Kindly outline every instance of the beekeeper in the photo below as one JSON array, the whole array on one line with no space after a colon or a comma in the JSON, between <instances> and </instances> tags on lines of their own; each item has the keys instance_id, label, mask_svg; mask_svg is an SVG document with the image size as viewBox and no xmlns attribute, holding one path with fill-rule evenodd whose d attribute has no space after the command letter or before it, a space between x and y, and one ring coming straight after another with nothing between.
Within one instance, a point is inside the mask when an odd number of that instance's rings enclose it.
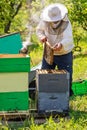
<instances>
[{"instance_id":1,"label":"beekeeper","mask_svg":"<svg viewBox=\"0 0 87 130\"><path fill-rule=\"evenodd\" d=\"M72 94L72 88L71 90L72 82L72 74L73 70L72 69L73 61L72 50L74 47L73 38L72 29L70 21L68 17L68 11L64 4L56 3L54 4L52 4L44 8L41 14L40 21L36 29L36 33L41 43L45 44L46 42L50 44L50 45L53 49L53 56L54 54L53 63L51 64L49 64L45 59L43 55L42 64L42 69L55 69L56 65L59 70L63 69L68 71L70 75L70 97Z\"/></svg>"}]
</instances>

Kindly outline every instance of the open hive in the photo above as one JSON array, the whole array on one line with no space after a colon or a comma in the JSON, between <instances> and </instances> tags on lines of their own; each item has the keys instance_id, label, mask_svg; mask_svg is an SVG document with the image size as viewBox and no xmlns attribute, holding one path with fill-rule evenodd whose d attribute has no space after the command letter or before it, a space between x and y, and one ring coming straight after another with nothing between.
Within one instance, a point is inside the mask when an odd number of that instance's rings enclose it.
<instances>
[{"instance_id":1,"label":"open hive","mask_svg":"<svg viewBox=\"0 0 87 130\"><path fill-rule=\"evenodd\" d=\"M56 112L56 113L65 112L69 110L69 73L65 70L37 70L36 74L36 78L37 92L38 109L38 110L39 113L43 113Z\"/></svg>"}]
</instances>

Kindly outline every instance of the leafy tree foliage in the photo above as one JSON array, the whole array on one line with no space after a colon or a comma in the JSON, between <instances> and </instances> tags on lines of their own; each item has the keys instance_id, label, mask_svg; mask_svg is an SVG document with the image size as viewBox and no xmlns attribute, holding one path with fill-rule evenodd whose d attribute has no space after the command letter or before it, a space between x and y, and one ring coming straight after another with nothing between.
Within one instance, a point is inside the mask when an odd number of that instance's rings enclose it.
<instances>
[{"instance_id":1,"label":"leafy tree foliage","mask_svg":"<svg viewBox=\"0 0 87 130\"><path fill-rule=\"evenodd\" d=\"M84 30L87 30L87 0L71 0L69 7L70 5L70 9L69 10L71 15L70 16L72 21L78 22L82 27Z\"/></svg>"},{"instance_id":2,"label":"leafy tree foliage","mask_svg":"<svg viewBox=\"0 0 87 130\"><path fill-rule=\"evenodd\" d=\"M3 33L8 33L10 29L11 24L14 18L19 12L20 8L21 8L23 3L25 0L0 0L0 31L1 35Z\"/></svg>"},{"instance_id":3,"label":"leafy tree foliage","mask_svg":"<svg viewBox=\"0 0 87 130\"><path fill-rule=\"evenodd\" d=\"M68 8L69 12L69 16L72 24L73 29L74 39L76 45L79 51L80 50L82 49L78 47L78 45L80 41L84 36L86 34L87 28L87 1L85 0L73 0L69 1L71 0L65 0L67 1L66 4Z\"/></svg>"}]
</instances>

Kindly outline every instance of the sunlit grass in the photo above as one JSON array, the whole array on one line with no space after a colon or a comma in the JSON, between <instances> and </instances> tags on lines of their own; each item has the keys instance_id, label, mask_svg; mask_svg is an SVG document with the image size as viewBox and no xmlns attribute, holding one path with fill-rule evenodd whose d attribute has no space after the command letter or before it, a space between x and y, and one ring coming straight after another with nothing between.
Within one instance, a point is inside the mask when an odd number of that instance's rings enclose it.
<instances>
[{"instance_id":1,"label":"sunlit grass","mask_svg":"<svg viewBox=\"0 0 87 130\"><path fill-rule=\"evenodd\" d=\"M36 47L38 48L34 48L31 50L29 55L31 60L31 67L33 67L41 62L43 54L43 47L44 46L40 45L38 46Z\"/></svg>"},{"instance_id":2,"label":"sunlit grass","mask_svg":"<svg viewBox=\"0 0 87 130\"><path fill-rule=\"evenodd\" d=\"M35 120L31 118L25 120L23 125L22 126L17 128L16 130L87 130L87 95L84 95L80 96L74 96L70 97L69 102L69 116L67 117L62 117L58 116L55 121L52 117L50 117L47 119L46 119L45 123L43 123L39 125L36 122L35 124ZM82 42L78 45L82 48L81 52L74 52L73 54L75 55L73 63L73 80L83 79L87 79L87 48L86 40L84 41L80 41ZM40 62L42 58L42 54L43 50L42 45L41 45L36 48L33 48L31 52L30 51L31 62L31 66L35 66L36 65ZM1 123L0 129L7 130L11 130L10 126L3 126Z\"/></svg>"},{"instance_id":3,"label":"sunlit grass","mask_svg":"<svg viewBox=\"0 0 87 130\"><path fill-rule=\"evenodd\" d=\"M83 79L87 79L87 46L86 42L82 42L78 45L81 47L82 51L80 52L74 52L74 56L76 53L76 55L73 61L73 80Z\"/></svg>"},{"instance_id":4,"label":"sunlit grass","mask_svg":"<svg viewBox=\"0 0 87 130\"><path fill-rule=\"evenodd\" d=\"M87 56L81 56L79 57L75 59L74 58L73 69L73 80L83 79L87 79Z\"/></svg>"}]
</instances>

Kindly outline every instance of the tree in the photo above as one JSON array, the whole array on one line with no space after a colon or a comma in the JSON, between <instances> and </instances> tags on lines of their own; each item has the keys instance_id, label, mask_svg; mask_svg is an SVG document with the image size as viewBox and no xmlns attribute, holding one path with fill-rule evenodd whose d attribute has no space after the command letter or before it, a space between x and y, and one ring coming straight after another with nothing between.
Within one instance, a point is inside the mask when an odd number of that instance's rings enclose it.
<instances>
[{"instance_id":1,"label":"tree","mask_svg":"<svg viewBox=\"0 0 87 130\"><path fill-rule=\"evenodd\" d=\"M75 50L80 51L81 51L81 46L80 48L79 43L84 36L86 31L87 31L87 4L86 0L70 0L72 1L68 0L65 0L65 3L68 9L69 13L68 12L70 20L72 24L73 33L75 45L76 45L75 48Z\"/></svg>"},{"instance_id":2,"label":"tree","mask_svg":"<svg viewBox=\"0 0 87 130\"><path fill-rule=\"evenodd\" d=\"M82 28L87 31L87 0L71 0L69 7L69 11L71 20L77 22L78 22L79 26L80 24Z\"/></svg>"},{"instance_id":3,"label":"tree","mask_svg":"<svg viewBox=\"0 0 87 130\"><path fill-rule=\"evenodd\" d=\"M21 8L24 1L27 1L25 0L0 0L0 33L3 34L1 33L5 34L3 33L9 33L10 27L13 20L18 13Z\"/></svg>"}]
</instances>

